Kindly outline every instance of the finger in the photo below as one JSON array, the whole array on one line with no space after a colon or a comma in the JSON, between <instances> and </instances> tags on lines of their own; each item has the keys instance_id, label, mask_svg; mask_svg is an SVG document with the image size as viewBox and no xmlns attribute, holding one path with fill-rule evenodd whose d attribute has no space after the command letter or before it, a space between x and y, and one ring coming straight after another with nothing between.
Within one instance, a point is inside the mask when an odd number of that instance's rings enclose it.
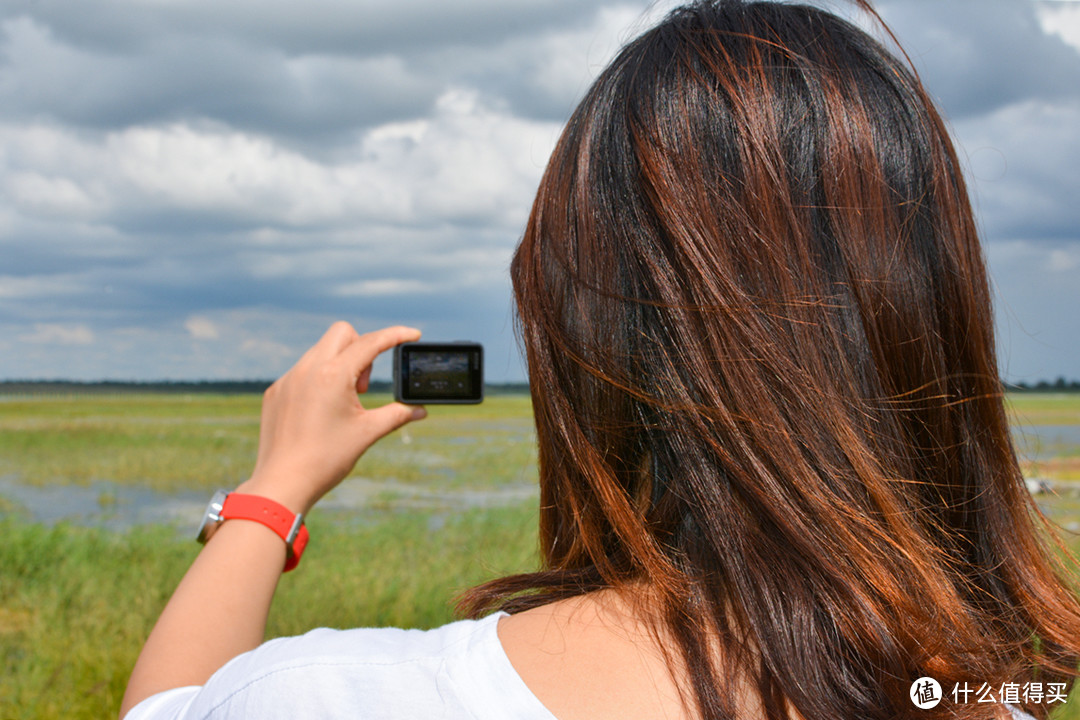
<instances>
[{"instance_id":1,"label":"finger","mask_svg":"<svg viewBox=\"0 0 1080 720\"><path fill-rule=\"evenodd\" d=\"M393 431L410 422L422 419L428 415L425 408L421 406L411 406L396 402L365 412L365 422L367 431L371 434L371 444Z\"/></svg>"},{"instance_id":2,"label":"finger","mask_svg":"<svg viewBox=\"0 0 1080 720\"><path fill-rule=\"evenodd\" d=\"M366 393L369 387L370 381L371 369L370 365L361 372L361 373L356 383L356 391L361 394Z\"/></svg>"},{"instance_id":3,"label":"finger","mask_svg":"<svg viewBox=\"0 0 1080 720\"><path fill-rule=\"evenodd\" d=\"M369 368L377 355L402 343L414 341L420 339L421 333L418 329L401 326L394 326L362 335L358 341L344 349L339 355L339 359L351 372L358 382L362 373Z\"/></svg>"},{"instance_id":4,"label":"finger","mask_svg":"<svg viewBox=\"0 0 1080 720\"><path fill-rule=\"evenodd\" d=\"M331 325L320 339L305 355L314 359L323 360L333 358L359 340L361 337L351 324L344 321L338 321Z\"/></svg>"}]
</instances>

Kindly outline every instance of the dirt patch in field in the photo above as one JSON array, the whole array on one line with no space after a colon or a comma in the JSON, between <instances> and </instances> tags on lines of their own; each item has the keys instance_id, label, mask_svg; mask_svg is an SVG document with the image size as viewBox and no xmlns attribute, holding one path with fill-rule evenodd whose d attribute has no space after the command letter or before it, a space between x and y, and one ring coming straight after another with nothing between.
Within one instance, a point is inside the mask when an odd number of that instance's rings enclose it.
<instances>
[{"instance_id":1,"label":"dirt patch in field","mask_svg":"<svg viewBox=\"0 0 1080 720\"><path fill-rule=\"evenodd\" d=\"M15 609L0 607L0 636L7 634L19 633L25 630L32 624L34 617L32 613L28 610Z\"/></svg>"}]
</instances>

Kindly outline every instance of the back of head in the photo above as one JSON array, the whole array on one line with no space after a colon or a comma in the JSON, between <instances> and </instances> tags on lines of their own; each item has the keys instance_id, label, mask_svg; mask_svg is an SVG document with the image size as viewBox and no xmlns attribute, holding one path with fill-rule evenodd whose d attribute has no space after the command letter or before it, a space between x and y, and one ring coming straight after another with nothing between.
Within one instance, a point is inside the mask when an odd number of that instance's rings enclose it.
<instances>
[{"instance_id":1,"label":"back of head","mask_svg":"<svg viewBox=\"0 0 1080 720\"><path fill-rule=\"evenodd\" d=\"M942 682L1030 680L1037 660L1044 682L1075 670L1080 615L1032 525L1033 510L1012 449L997 370L986 272L967 194L945 127L915 75L864 32L828 13L807 6L721 0L686 6L626 47L600 76L570 120L546 171L512 271L540 441L542 573L493 583L473 598L512 609L602 587L647 584L660 600L662 622L690 668L690 691L704 717L734 717L735 678L750 678L772 718L786 716L788 702L805 717L896 718L916 710L907 697L912 680L928 674ZM959 717L988 716L992 708L953 706Z\"/></svg>"}]
</instances>

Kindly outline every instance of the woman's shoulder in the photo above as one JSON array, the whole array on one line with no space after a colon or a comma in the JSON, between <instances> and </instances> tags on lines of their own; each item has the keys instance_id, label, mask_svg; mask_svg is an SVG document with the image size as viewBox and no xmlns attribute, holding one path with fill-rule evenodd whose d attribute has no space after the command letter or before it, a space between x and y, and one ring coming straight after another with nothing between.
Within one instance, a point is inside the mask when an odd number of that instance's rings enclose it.
<instances>
[{"instance_id":1,"label":"woman's shoulder","mask_svg":"<svg viewBox=\"0 0 1080 720\"><path fill-rule=\"evenodd\" d=\"M441 672L461 658L476 661L498 641L496 628L502 612L476 620L461 620L431 629L407 629L395 627L378 627L343 629L317 628L302 635L273 639L229 662L207 684L208 689L216 683L247 684L272 677L276 683L293 678L305 678L303 682L320 682L319 678L332 678L334 671L354 676L351 681L362 684L365 678L379 678L376 682L383 683L392 677L423 677Z\"/></svg>"},{"instance_id":2,"label":"woman's shoulder","mask_svg":"<svg viewBox=\"0 0 1080 720\"><path fill-rule=\"evenodd\" d=\"M669 659L654 628L635 603L616 591L599 591L555 602L505 618L500 624L499 633L505 652L517 673L535 696L557 717L566 720L585 718L589 720L686 717L686 712Z\"/></svg>"},{"instance_id":3,"label":"woman's shoulder","mask_svg":"<svg viewBox=\"0 0 1080 720\"><path fill-rule=\"evenodd\" d=\"M366 628L347 630L318 629L297 637L271 641L226 666L203 690L221 698L214 686L220 682L235 708L227 717L292 717L299 716L353 717L361 707L370 720L389 720L402 717L465 717L484 720L510 716L535 720L552 720L551 715L529 691L511 665L500 644L496 626L505 613L497 613L478 620L462 620L429 630L390 628Z\"/></svg>"},{"instance_id":4,"label":"woman's shoulder","mask_svg":"<svg viewBox=\"0 0 1080 720\"><path fill-rule=\"evenodd\" d=\"M354 717L361 708L366 719L377 720L405 717L442 717L497 718L507 705L515 707L518 717L552 720L517 677L498 643L497 624L503 612L477 620L463 620L425 631L386 627L339 630L320 628L299 636L275 639L228 662L202 688L192 688L171 698L160 714L134 715L138 718L208 718L258 717L266 719L300 717Z\"/></svg>"},{"instance_id":5,"label":"woman's shoulder","mask_svg":"<svg viewBox=\"0 0 1080 720\"><path fill-rule=\"evenodd\" d=\"M477 646L497 641L496 624L505 613L497 613L477 620L461 620L430 629L407 629L395 627L376 627L345 629L317 628L299 636L285 637L268 641L255 650L233 661L255 662L264 665L278 662L289 663L300 657L305 662L332 662L390 664L441 658L468 652Z\"/></svg>"}]
</instances>

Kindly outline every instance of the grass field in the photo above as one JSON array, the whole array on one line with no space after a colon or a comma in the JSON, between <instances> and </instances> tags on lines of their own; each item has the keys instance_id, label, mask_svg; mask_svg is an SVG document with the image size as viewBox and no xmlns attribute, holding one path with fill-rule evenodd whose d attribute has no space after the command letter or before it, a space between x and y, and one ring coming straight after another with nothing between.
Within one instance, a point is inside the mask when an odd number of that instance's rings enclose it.
<instances>
[{"instance_id":1,"label":"grass field","mask_svg":"<svg viewBox=\"0 0 1080 720\"><path fill-rule=\"evenodd\" d=\"M283 580L270 618L270 636L295 634L317 626L346 627L378 625L433 627L451 619L453 595L487 578L536 567L535 443L527 397L502 396L470 408L431 407L431 417L383 440L362 459L355 474L308 518L313 542L300 569ZM199 547L190 539L199 509L179 524L142 525L125 530L34 522L30 510L0 497L0 720L114 717L130 668L157 614ZM245 479L256 450L259 397L145 395L131 396L0 400L0 479L73 493L87 487L107 487L94 497L104 518L131 515L138 509L126 491L153 489L158 500L193 491L201 498ZM1019 423L1025 426L1080 426L1080 396L1023 396L1009 399ZM1026 461L1044 477L1069 483L1072 470L1059 462L1072 456L1068 447L1064 453ZM1065 493L1041 499L1062 524L1080 520L1080 502ZM1080 702L1058 709L1057 719L1080 719ZM368 398L376 406L388 398Z\"/></svg>"},{"instance_id":2,"label":"grass field","mask_svg":"<svg viewBox=\"0 0 1080 720\"><path fill-rule=\"evenodd\" d=\"M1064 436L1059 438L1052 437L1034 445L1034 458L1023 459L1022 465L1027 475L1069 482L1080 482L1080 395L1052 394L1021 394L1010 397L1010 402L1015 426L1025 431L1036 432L1049 426L1060 429ZM1031 449L1032 443L1020 443L1020 447Z\"/></svg>"},{"instance_id":3,"label":"grass field","mask_svg":"<svg viewBox=\"0 0 1080 720\"><path fill-rule=\"evenodd\" d=\"M257 448L260 396L251 395L220 396L176 395L119 395L110 397L15 399L0 402L0 475L17 472L22 482L39 484L86 483L99 479L169 491L232 487L247 477ZM357 469L367 477L390 478L406 483L435 481L456 486L491 487L532 480L534 447L528 396L496 396L475 407L431 406L429 418L374 446ZM373 408L391 400L386 395L364 398Z\"/></svg>"}]
</instances>

